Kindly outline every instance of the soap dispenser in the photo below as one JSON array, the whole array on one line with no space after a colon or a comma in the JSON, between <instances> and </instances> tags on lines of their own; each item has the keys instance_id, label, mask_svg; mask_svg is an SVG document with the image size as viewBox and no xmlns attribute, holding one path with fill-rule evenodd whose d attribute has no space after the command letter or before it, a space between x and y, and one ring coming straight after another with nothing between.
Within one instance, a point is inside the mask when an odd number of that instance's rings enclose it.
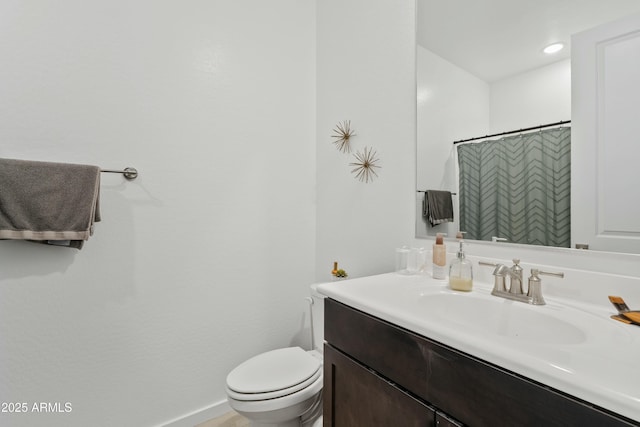
<instances>
[{"instance_id":1,"label":"soap dispenser","mask_svg":"<svg viewBox=\"0 0 640 427\"><path fill-rule=\"evenodd\" d=\"M472 263L466 259L463 249L463 241L459 240L460 247L456 258L451 262L449 270L449 285L451 289L459 291L472 291L473 282Z\"/></svg>"},{"instance_id":2,"label":"soap dispenser","mask_svg":"<svg viewBox=\"0 0 640 427\"><path fill-rule=\"evenodd\" d=\"M433 268L432 277L435 279L446 279L446 245L445 247L442 233L437 233L435 242L433 246L433 253L432 258Z\"/></svg>"}]
</instances>

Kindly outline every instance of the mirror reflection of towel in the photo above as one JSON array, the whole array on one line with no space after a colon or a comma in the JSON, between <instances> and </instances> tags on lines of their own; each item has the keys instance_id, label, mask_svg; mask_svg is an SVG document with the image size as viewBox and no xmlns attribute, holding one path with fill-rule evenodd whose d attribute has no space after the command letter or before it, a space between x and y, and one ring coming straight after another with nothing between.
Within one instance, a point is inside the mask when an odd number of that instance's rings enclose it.
<instances>
[{"instance_id":1,"label":"mirror reflection of towel","mask_svg":"<svg viewBox=\"0 0 640 427\"><path fill-rule=\"evenodd\" d=\"M425 192L425 198L423 204L423 213L433 227L434 226L439 224L453 221L453 214L452 193L448 191L429 190Z\"/></svg>"},{"instance_id":2,"label":"mirror reflection of towel","mask_svg":"<svg viewBox=\"0 0 640 427\"><path fill-rule=\"evenodd\" d=\"M71 247L79 249L92 233L94 222L100 221L99 200L100 169L96 166L6 159L0 159L0 239L30 240L54 245Z\"/></svg>"}]
</instances>

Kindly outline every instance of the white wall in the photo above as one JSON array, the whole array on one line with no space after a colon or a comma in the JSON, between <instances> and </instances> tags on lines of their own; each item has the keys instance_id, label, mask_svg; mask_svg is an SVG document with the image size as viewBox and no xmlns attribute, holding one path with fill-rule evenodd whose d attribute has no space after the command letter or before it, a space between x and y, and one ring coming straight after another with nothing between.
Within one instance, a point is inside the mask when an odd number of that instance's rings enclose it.
<instances>
[{"instance_id":1,"label":"white wall","mask_svg":"<svg viewBox=\"0 0 640 427\"><path fill-rule=\"evenodd\" d=\"M333 261L338 261L351 277L390 271L394 268L394 248L413 240L414 230L415 172L415 0L392 2L382 0L323 0L317 2L317 237L316 278L320 281L329 280ZM342 120L349 120L357 135L352 142L354 149L362 151L366 145L376 150L382 167L376 180L367 184L356 180L349 165L354 158L338 151L332 141L332 129Z\"/></svg>"},{"instance_id":2,"label":"white wall","mask_svg":"<svg viewBox=\"0 0 640 427\"><path fill-rule=\"evenodd\" d=\"M489 123L490 91L487 83L419 45L417 51L417 163L424 166L417 168L417 189L422 190L447 190L455 192L458 187L457 158L453 141L472 137L489 133ZM422 201L425 193L418 193L416 205L416 236L435 236L435 232L443 232L450 236L454 237L459 228L457 221L432 227L422 215ZM458 218L458 198L454 197L454 218Z\"/></svg>"},{"instance_id":3,"label":"white wall","mask_svg":"<svg viewBox=\"0 0 640 427\"><path fill-rule=\"evenodd\" d=\"M225 374L240 361L263 350L309 341L302 332L307 306L303 299L314 279L315 241L315 2L311 0L158 2L149 0L99 2L38 0L29 2L5 1L0 5L0 157L87 163L107 168L137 167L141 176L131 183L116 175L102 176L101 201L103 221L82 251L18 242L0 242L0 402L71 402L73 412L62 414L0 414L2 426L153 426L223 400ZM408 151L413 138L403 136Z\"/></svg>"},{"instance_id":4,"label":"white wall","mask_svg":"<svg viewBox=\"0 0 640 427\"><path fill-rule=\"evenodd\" d=\"M534 70L492 83L490 87L490 109L491 113L490 132L495 133L503 132L571 119L571 60L567 59Z\"/></svg>"}]
</instances>

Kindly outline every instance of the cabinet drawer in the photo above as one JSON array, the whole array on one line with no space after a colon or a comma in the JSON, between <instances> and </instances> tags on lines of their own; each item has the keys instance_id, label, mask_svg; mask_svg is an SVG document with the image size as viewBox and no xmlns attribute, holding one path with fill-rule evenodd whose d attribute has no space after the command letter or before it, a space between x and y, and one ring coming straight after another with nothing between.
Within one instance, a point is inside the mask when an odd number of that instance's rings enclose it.
<instances>
[{"instance_id":1,"label":"cabinet drawer","mask_svg":"<svg viewBox=\"0 0 640 427\"><path fill-rule=\"evenodd\" d=\"M476 426L495 426L499 425L518 426L633 426L638 424L620 417L505 370L354 309L328 298L325 302L325 340L332 346L342 351L396 384L467 425Z\"/></svg>"}]
</instances>

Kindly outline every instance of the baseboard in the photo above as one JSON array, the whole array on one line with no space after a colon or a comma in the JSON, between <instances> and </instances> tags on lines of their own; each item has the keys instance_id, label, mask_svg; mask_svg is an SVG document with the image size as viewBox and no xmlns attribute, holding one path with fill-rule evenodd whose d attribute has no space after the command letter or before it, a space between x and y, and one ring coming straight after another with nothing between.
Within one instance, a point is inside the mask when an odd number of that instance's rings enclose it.
<instances>
[{"instance_id":1,"label":"baseboard","mask_svg":"<svg viewBox=\"0 0 640 427\"><path fill-rule=\"evenodd\" d=\"M161 425L163 427L192 427L209 420L223 415L231 410L231 409L226 399L212 405L193 412L184 416L178 418Z\"/></svg>"}]
</instances>

